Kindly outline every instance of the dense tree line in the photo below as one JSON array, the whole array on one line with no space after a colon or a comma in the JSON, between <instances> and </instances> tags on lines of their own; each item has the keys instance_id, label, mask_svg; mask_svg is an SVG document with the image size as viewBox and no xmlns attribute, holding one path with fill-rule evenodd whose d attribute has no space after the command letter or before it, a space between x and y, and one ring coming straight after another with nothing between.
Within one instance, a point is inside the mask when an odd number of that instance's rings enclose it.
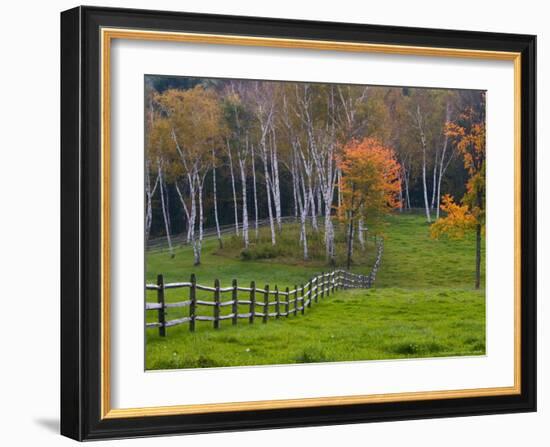
<instances>
[{"instance_id":1,"label":"dense tree line","mask_svg":"<svg viewBox=\"0 0 550 447\"><path fill-rule=\"evenodd\" d=\"M194 249L195 263L200 263L204 227L216 227L221 246L220 226L231 224L246 248L258 235L258 219L268 219L272 244L276 244L283 216L294 216L300 224L300 241L304 259L308 258L308 234L312 231L323 233L327 262L334 259L334 223L337 218L347 219L352 249L355 232L360 243L367 220L388 207L404 210L417 207L423 208L428 223L438 218L442 196L448 194L455 197L464 196L471 169L463 163L458 136L450 131L449 124L459 119L465 110L482 110L485 93L477 91L259 81L204 79L147 76L145 97L146 153L145 167L146 237L167 236L171 248L170 235L183 232ZM359 178L357 167L376 166L398 180L389 179L381 189L388 192L376 207L370 206L375 198L368 192L376 185Z\"/></svg>"}]
</instances>

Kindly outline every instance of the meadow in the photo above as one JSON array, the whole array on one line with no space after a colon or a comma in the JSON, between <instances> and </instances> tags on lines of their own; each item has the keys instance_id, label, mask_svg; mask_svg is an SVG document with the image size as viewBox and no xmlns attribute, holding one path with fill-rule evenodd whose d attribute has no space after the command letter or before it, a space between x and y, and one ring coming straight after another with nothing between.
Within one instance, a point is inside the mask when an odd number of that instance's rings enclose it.
<instances>
[{"instance_id":1,"label":"meadow","mask_svg":"<svg viewBox=\"0 0 550 447\"><path fill-rule=\"evenodd\" d=\"M314 305L303 315L271 319L264 325L259 318L252 326L244 319L234 326L228 321L222 321L220 329L214 330L209 322L198 322L196 332L190 332L187 324L167 328L167 337L159 337L157 329L146 330L146 369L161 369L281 364L472 355L485 355L485 307L484 274L480 291L474 289L475 240L472 235L460 240L431 239L424 216L406 213L387 216L384 225L375 230L384 236L384 251L381 265L374 287L370 289L341 290ZM177 247L173 257L166 251L148 252L146 259L146 282L155 283L157 274L162 273L166 282L188 281L191 273L195 273L199 284L210 285L218 278L222 287L229 286L235 277L240 285L247 286L254 280L259 288L267 283L282 290L304 283L315 274L332 270L324 263L321 236L310 240L311 261L305 262L301 259L297 225L285 224L279 236L276 248L271 248L266 228L261 228L259 241L244 251L238 237L225 235L221 249L216 238L205 238L201 266L194 266L191 246ZM356 244L352 272L368 274L374 261L375 249L373 240L369 239L364 252ZM187 300L188 289L167 290L166 300L170 302ZM343 262L345 241L344 232L340 228L337 238L337 265ZM169 308L167 320L186 315L187 310ZM198 306L197 314L210 315L212 308ZM148 311L146 321L155 321L156 311ZM154 292L147 292L147 301L155 302L156 297ZM202 297L211 301L211 294Z\"/></svg>"}]
</instances>

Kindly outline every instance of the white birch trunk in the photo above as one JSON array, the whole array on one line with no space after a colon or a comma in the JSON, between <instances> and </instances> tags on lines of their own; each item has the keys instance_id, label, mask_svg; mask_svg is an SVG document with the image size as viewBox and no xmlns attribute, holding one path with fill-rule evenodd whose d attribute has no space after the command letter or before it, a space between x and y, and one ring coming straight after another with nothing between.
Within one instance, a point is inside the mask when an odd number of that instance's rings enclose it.
<instances>
[{"instance_id":1,"label":"white birch trunk","mask_svg":"<svg viewBox=\"0 0 550 447\"><path fill-rule=\"evenodd\" d=\"M247 193L246 170L246 159L241 158L240 152L239 154L239 164L241 177L242 193L242 232L245 248L249 247L248 215L247 204Z\"/></svg>"},{"instance_id":2,"label":"white birch trunk","mask_svg":"<svg viewBox=\"0 0 550 447\"><path fill-rule=\"evenodd\" d=\"M411 208L410 198L409 187L409 182L410 170L406 168L406 163L403 159L402 164L402 176L405 188L405 200L406 208L410 210Z\"/></svg>"},{"instance_id":3,"label":"white birch trunk","mask_svg":"<svg viewBox=\"0 0 550 447\"><path fill-rule=\"evenodd\" d=\"M232 189L234 205L235 230L236 235L239 235L239 227L238 214L237 197L235 183L235 179L233 165L232 155L230 145L227 141L227 149L228 153L230 170Z\"/></svg>"},{"instance_id":4,"label":"white birch trunk","mask_svg":"<svg viewBox=\"0 0 550 447\"><path fill-rule=\"evenodd\" d=\"M301 240L303 251L303 258L306 262L309 258L308 248L307 233L307 206L302 206L302 210L300 214L301 216Z\"/></svg>"},{"instance_id":5,"label":"white birch trunk","mask_svg":"<svg viewBox=\"0 0 550 447\"><path fill-rule=\"evenodd\" d=\"M257 241L259 236L258 215L257 191L256 179L255 164L255 158L254 147L255 146L251 145L251 162L252 166L253 184L253 196L254 202L255 224L255 237Z\"/></svg>"},{"instance_id":6,"label":"white birch trunk","mask_svg":"<svg viewBox=\"0 0 550 447\"><path fill-rule=\"evenodd\" d=\"M299 209L300 221L300 242L302 246L303 250L303 258L306 262L309 257L308 249L307 232L307 216L309 207L308 200L311 196L307 191L304 180L303 173L297 177L297 188L302 189L302 193L298 192L297 197ZM295 154L295 159L297 159L297 154Z\"/></svg>"},{"instance_id":7,"label":"white birch trunk","mask_svg":"<svg viewBox=\"0 0 550 447\"><path fill-rule=\"evenodd\" d=\"M311 182L311 176L308 175L308 182L309 200L311 212L311 220L312 228L317 232L318 230L317 213L315 205L315 196L312 189ZM319 206L319 210L320 208L320 202L318 202Z\"/></svg>"},{"instance_id":8,"label":"white birch trunk","mask_svg":"<svg viewBox=\"0 0 550 447\"><path fill-rule=\"evenodd\" d=\"M423 123L419 105L417 106L416 115L417 125L419 132L421 141L422 151L422 171L423 193L425 209L427 223L431 223L431 217L430 208L428 200L427 181L426 177L427 173L426 165L427 145L426 138L423 129Z\"/></svg>"},{"instance_id":9,"label":"white birch trunk","mask_svg":"<svg viewBox=\"0 0 550 447\"><path fill-rule=\"evenodd\" d=\"M264 166L264 173L265 179L267 200L268 214L270 225L272 245L276 244L275 228L272 209L271 196L270 175L269 177L268 158L267 149L265 139L264 137L261 141L262 151L262 159Z\"/></svg>"},{"instance_id":10,"label":"white birch trunk","mask_svg":"<svg viewBox=\"0 0 550 447\"><path fill-rule=\"evenodd\" d=\"M426 178L426 152L424 144L423 146L423 156L422 173L423 189L424 203L425 207L426 219L428 223L431 223L431 218L430 209L428 201L428 196Z\"/></svg>"},{"instance_id":11,"label":"white birch trunk","mask_svg":"<svg viewBox=\"0 0 550 447\"><path fill-rule=\"evenodd\" d=\"M349 236L350 238L349 254L353 257L353 247L355 240L355 224L354 226L352 222L352 225L350 225L351 235ZM351 212L349 213L353 216L353 212ZM351 219L353 223L353 217Z\"/></svg>"},{"instance_id":12,"label":"white birch trunk","mask_svg":"<svg viewBox=\"0 0 550 447\"><path fill-rule=\"evenodd\" d=\"M152 209L152 198L156 191L159 181L158 174L155 180L153 187L151 187L150 176L151 178L150 169L150 163L148 159L146 162L145 173L146 179L145 183L146 193L146 208L145 231L145 237L146 243L149 239L152 222L153 218Z\"/></svg>"},{"instance_id":13,"label":"white birch trunk","mask_svg":"<svg viewBox=\"0 0 550 447\"><path fill-rule=\"evenodd\" d=\"M297 174L296 171L296 167L294 161L292 161L291 166L291 174L292 184L293 194L294 216L295 220L299 219L298 218L298 200L297 196L296 179Z\"/></svg>"},{"instance_id":14,"label":"white birch trunk","mask_svg":"<svg viewBox=\"0 0 550 447\"><path fill-rule=\"evenodd\" d=\"M195 175L188 174L190 187L190 195L191 201L189 213L189 227L190 239L189 243L191 243L195 251L195 241L196 237L195 233L196 219L196 194L195 179Z\"/></svg>"},{"instance_id":15,"label":"white birch trunk","mask_svg":"<svg viewBox=\"0 0 550 447\"><path fill-rule=\"evenodd\" d=\"M399 189L398 193L399 207L399 211L402 212L403 210L403 200L404 202L403 195L403 190L402 186L403 184L403 180L400 178L399 179Z\"/></svg>"},{"instance_id":16,"label":"white birch trunk","mask_svg":"<svg viewBox=\"0 0 550 447\"><path fill-rule=\"evenodd\" d=\"M364 224L364 219L362 216L358 221L358 238L361 248L361 250L365 251L365 244L364 229L365 231Z\"/></svg>"},{"instance_id":17,"label":"white birch trunk","mask_svg":"<svg viewBox=\"0 0 550 447\"><path fill-rule=\"evenodd\" d=\"M439 154L437 150L436 149L436 154L435 154L432 179L432 193L431 204L431 208L433 211L435 205L436 195L437 184L438 162Z\"/></svg>"},{"instance_id":18,"label":"white birch trunk","mask_svg":"<svg viewBox=\"0 0 550 447\"><path fill-rule=\"evenodd\" d=\"M317 216L320 217L322 216L322 197L321 192L319 187L317 185L316 191L317 189Z\"/></svg>"},{"instance_id":19,"label":"white birch trunk","mask_svg":"<svg viewBox=\"0 0 550 447\"><path fill-rule=\"evenodd\" d=\"M145 225L145 242L147 242L149 238L150 230L152 222L152 209L151 190L149 170L149 163L150 162L146 161L145 172L145 184L146 202Z\"/></svg>"},{"instance_id":20,"label":"white birch trunk","mask_svg":"<svg viewBox=\"0 0 550 447\"><path fill-rule=\"evenodd\" d=\"M448 135L445 135L441 155L439 162L439 173L437 185L437 196L436 219L439 219L440 215L441 191L441 185L442 179L449 164L452 160L452 153L446 163L445 161L448 145ZM450 121L450 115L451 111L449 103L446 107L446 122Z\"/></svg>"},{"instance_id":21,"label":"white birch trunk","mask_svg":"<svg viewBox=\"0 0 550 447\"><path fill-rule=\"evenodd\" d=\"M164 186L164 178L163 178L161 162L159 160L158 165L158 173L160 189L161 203L162 210L165 227L166 236L169 250L171 257L174 257L173 249L172 244L170 232L170 228L166 206L165 201Z\"/></svg>"},{"instance_id":22,"label":"white birch trunk","mask_svg":"<svg viewBox=\"0 0 550 447\"><path fill-rule=\"evenodd\" d=\"M187 244L189 244L191 239L191 222L190 213L187 205L183 197L183 195L181 191L177 182L176 180L175 184L176 190L178 194L178 195L186 216L186 223L187 229L186 240Z\"/></svg>"},{"instance_id":23,"label":"white birch trunk","mask_svg":"<svg viewBox=\"0 0 550 447\"><path fill-rule=\"evenodd\" d=\"M203 185L204 177L200 182L198 176L196 176L197 186L198 190L199 212L199 237L195 238L193 246L194 248L194 265L200 265L201 261L202 248L203 232L203 225L204 221L203 210L203 202L202 198L203 194Z\"/></svg>"},{"instance_id":24,"label":"white birch trunk","mask_svg":"<svg viewBox=\"0 0 550 447\"><path fill-rule=\"evenodd\" d=\"M337 179L338 193L338 198L337 196L338 204L338 208L341 209L342 205L342 192L341 188L342 182L342 174L340 169L338 169Z\"/></svg>"},{"instance_id":25,"label":"white birch trunk","mask_svg":"<svg viewBox=\"0 0 550 447\"><path fill-rule=\"evenodd\" d=\"M281 207L280 191L279 178L278 159L278 155L275 132L274 128L272 126L271 139L271 180L274 201L276 218L278 230L282 232Z\"/></svg>"},{"instance_id":26,"label":"white birch trunk","mask_svg":"<svg viewBox=\"0 0 550 447\"><path fill-rule=\"evenodd\" d=\"M213 192L214 212L216 228L217 236L219 243L220 248L223 248L223 244L221 236L219 221L218 215L217 196L216 168L215 163L215 153L213 149L212 154L212 167L213 173L212 171L213 181Z\"/></svg>"}]
</instances>

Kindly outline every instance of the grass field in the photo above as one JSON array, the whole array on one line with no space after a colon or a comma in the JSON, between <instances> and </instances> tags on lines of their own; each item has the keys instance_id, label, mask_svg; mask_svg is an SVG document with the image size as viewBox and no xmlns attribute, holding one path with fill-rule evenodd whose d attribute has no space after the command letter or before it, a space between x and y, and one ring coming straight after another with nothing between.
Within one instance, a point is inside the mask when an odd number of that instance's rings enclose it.
<instances>
[{"instance_id":1,"label":"grass field","mask_svg":"<svg viewBox=\"0 0 550 447\"><path fill-rule=\"evenodd\" d=\"M160 338L156 329L147 329L146 352L146 369L161 369L320 362L445 356L480 355L485 354L485 297L483 276L481 291L474 290L474 237L461 240L434 240L429 237L429 228L422 216L404 214L389 216L383 229L385 248L375 287L369 290L343 290L312 306L305 314L262 323L258 318L253 326L241 319L236 327L229 321L223 321L219 330L211 329L211 322L197 322L197 332L190 333L187 325L169 327L167 337ZM266 283L279 286L280 290L305 282L316 273L331 270L324 263L321 241L311 238L312 260L305 264L301 259L296 226L286 224L275 251L269 247L267 229L262 229L260 242L244 254L238 239L228 236L224 241L224 249L219 249L216 238L204 240L202 266L194 267L190 247L177 248L174 259L167 252L147 253L147 282L154 282L157 274L162 272L166 282L187 281L194 271L200 284L212 285L215 278L220 279L222 287L230 285L233 277L246 287L253 279L260 288ZM367 274L374 259L374 246L372 240L363 254L357 247L353 271ZM181 301L187 299L188 289L167 290L166 301ZM186 315L187 309L168 309L168 319ZM212 307L198 307L197 313L210 316ZM147 321L154 321L157 312L149 311ZM155 293L148 293L147 301L155 301ZM342 246L337 258L340 263L343 256ZM211 295L202 295L204 299L212 299ZM341 235L340 246L346 243ZM229 306L223 312L230 313Z\"/></svg>"}]
</instances>

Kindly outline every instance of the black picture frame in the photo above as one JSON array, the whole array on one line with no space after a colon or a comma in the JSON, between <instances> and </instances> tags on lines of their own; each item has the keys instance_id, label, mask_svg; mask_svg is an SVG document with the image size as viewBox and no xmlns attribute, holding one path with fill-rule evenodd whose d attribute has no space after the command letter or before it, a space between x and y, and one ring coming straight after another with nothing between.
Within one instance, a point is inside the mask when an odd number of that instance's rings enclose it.
<instances>
[{"instance_id":1,"label":"black picture frame","mask_svg":"<svg viewBox=\"0 0 550 447\"><path fill-rule=\"evenodd\" d=\"M73 439L82 440L207 432L308 426L535 411L536 407L536 62L536 36L525 35L276 19L93 7L78 7L61 13L61 373L61 433ZM101 263L100 240L101 236L100 131L101 96L100 85L100 31L102 27L250 36L367 43L512 52L521 53L521 387L520 394L510 395L327 406L181 415L108 418L101 418Z\"/></svg>"}]
</instances>

